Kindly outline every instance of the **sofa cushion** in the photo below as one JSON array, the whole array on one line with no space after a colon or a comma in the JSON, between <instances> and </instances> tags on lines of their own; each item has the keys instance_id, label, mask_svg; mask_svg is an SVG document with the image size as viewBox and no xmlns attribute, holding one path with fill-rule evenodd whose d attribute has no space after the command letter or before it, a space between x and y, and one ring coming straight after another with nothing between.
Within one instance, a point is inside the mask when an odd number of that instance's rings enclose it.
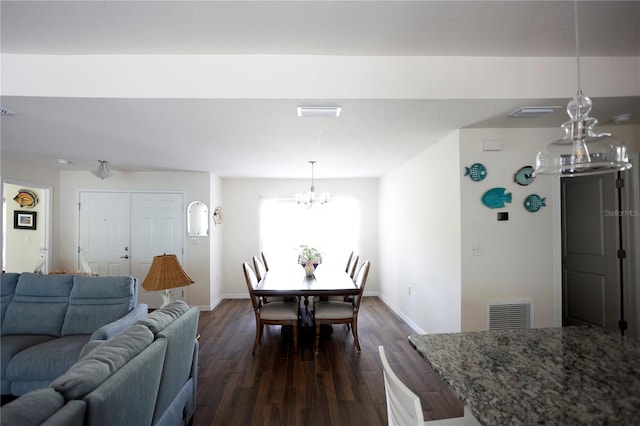
<instances>
[{"instance_id":1,"label":"sofa cushion","mask_svg":"<svg viewBox=\"0 0 640 426\"><path fill-rule=\"evenodd\" d=\"M155 402L160 380L166 346L166 339L157 339L131 360L83 398L87 405L87 414L85 420L85 424L93 426L118 426L151 425Z\"/></svg>"},{"instance_id":2,"label":"sofa cushion","mask_svg":"<svg viewBox=\"0 0 640 426\"><path fill-rule=\"evenodd\" d=\"M93 390L153 342L154 337L147 327L140 325L133 325L126 330L99 346L77 362L62 376L54 380L50 385L65 396L65 400L79 399Z\"/></svg>"},{"instance_id":3,"label":"sofa cushion","mask_svg":"<svg viewBox=\"0 0 640 426\"><path fill-rule=\"evenodd\" d=\"M73 287L70 294L68 307L62 328L61 335L84 334L91 334L102 326L119 319L126 315L129 311L135 307L136 302L134 298L135 292L135 281L131 276L109 277L94 277L82 275L73 275Z\"/></svg>"},{"instance_id":4,"label":"sofa cushion","mask_svg":"<svg viewBox=\"0 0 640 426\"><path fill-rule=\"evenodd\" d=\"M4 319L5 313L10 301L12 300L17 282L20 274L16 273L2 273L0 280L0 326Z\"/></svg>"},{"instance_id":5,"label":"sofa cushion","mask_svg":"<svg viewBox=\"0 0 640 426\"><path fill-rule=\"evenodd\" d=\"M174 301L150 313L145 317L137 321L136 324L141 324L147 326L151 331L155 335L166 328L170 324L189 310L189 306L184 301Z\"/></svg>"},{"instance_id":6,"label":"sofa cushion","mask_svg":"<svg viewBox=\"0 0 640 426\"><path fill-rule=\"evenodd\" d=\"M53 339L27 348L13 356L7 367L6 374L7 378L12 382L46 381L48 383L65 373L78 359L80 353L89 339L89 335L73 335Z\"/></svg>"},{"instance_id":7,"label":"sofa cushion","mask_svg":"<svg viewBox=\"0 0 640 426\"><path fill-rule=\"evenodd\" d=\"M2 335L28 334L60 336L62 326L67 308L69 296L73 283L72 275L42 275L30 273L22 273L18 279L14 295L6 310L2 328Z\"/></svg>"},{"instance_id":8,"label":"sofa cushion","mask_svg":"<svg viewBox=\"0 0 640 426\"><path fill-rule=\"evenodd\" d=\"M0 348L0 370L2 381L1 395L3 395L11 393L10 383L7 379L7 375L6 371L9 363L16 354L29 347L54 339L56 337L44 335L6 335L1 337Z\"/></svg>"}]
</instances>

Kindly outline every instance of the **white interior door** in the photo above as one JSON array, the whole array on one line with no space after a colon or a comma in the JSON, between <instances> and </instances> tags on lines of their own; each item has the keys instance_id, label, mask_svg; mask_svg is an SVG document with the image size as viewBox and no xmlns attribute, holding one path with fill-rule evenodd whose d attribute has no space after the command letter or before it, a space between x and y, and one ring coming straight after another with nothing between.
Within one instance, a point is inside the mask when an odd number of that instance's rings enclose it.
<instances>
[{"instance_id":1,"label":"white interior door","mask_svg":"<svg viewBox=\"0 0 640 426\"><path fill-rule=\"evenodd\" d=\"M183 195L176 193L132 193L131 198L131 275L139 279L141 285L148 272L154 256L165 254L175 254L182 265L183 253L184 213L183 202ZM140 287L139 302L148 304L152 308L157 308L161 306L162 300L161 296L155 292L147 292ZM177 288L174 292L174 298L184 299L184 292Z\"/></svg>"},{"instance_id":2,"label":"white interior door","mask_svg":"<svg viewBox=\"0 0 640 426\"><path fill-rule=\"evenodd\" d=\"M79 208L79 249L91 268L92 272L102 276L130 275L130 194L118 192L81 192Z\"/></svg>"}]
</instances>

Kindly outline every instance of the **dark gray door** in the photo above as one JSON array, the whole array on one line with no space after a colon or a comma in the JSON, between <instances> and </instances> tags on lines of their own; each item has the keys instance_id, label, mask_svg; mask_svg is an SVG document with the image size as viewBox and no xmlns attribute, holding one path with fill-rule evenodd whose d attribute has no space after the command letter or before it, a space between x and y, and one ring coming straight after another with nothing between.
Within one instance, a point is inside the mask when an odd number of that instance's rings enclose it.
<instances>
[{"instance_id":1,"label":"dark gray door","mask_svg":"<svg viewBox=\"0 0 640 426\"><path fill-rule=\"evenodd\" d=\"M618 191L616 187L616 172L602 175L567 178L561 179L562 197L563 303L563 325L591 324L617 331L621 317L620 270L618 257L619 241L619 220L615 213L618 209Z\"/></svg>"}]
</instances>

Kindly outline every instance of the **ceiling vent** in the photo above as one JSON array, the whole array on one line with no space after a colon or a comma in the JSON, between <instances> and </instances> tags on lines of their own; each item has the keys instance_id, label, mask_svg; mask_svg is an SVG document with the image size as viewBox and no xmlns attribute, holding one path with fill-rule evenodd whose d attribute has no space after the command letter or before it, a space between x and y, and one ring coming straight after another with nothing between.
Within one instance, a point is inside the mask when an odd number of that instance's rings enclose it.
<instances>
[{"instance_id":1,"label":"ceiling vent","mask_svg":"<svg viewBox=\"0 0 640 426\"><path fill-rule=\"evenodd\" d=\"M510 117L519 118L529 118L536 117L552 113L557 109L563 108L560 106L538 106L534 107L521 107L514 111L509 114Z\"/></svg>"},{"instance_id":2,"label":"ceiling vent","mask_svg":"<svg viewBox=\"0 0 640 426\"><path fill-rule=\"evenodd\" d=\"M325 117L339 117L341 113L341 106L297 106L297 115L300 117L316 116Z\"/></svg>"}]
</instances>

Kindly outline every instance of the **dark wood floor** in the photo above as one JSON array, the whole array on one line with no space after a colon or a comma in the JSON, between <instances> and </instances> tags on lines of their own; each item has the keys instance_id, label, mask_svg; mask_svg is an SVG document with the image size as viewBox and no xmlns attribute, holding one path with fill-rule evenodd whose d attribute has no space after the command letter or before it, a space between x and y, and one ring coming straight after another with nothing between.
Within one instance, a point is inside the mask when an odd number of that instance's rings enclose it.
<instances>
[{"instance_id":1,"label":"dark wood floor","mask_svg":"<svg viewBox=\"0 0 640 426\"><path fill-rule=\"evenodd\" d=\"M299 339L299 351L294 353L291 335L281 334L280 326L266 326L262 341L255 355L251 353L255 335L255 321L249 300L224 300L213 311L201 313L199 326L200 340L197 408L194 419L194 426L224 425L372 425L387 425L383 377L377 347L383 345L393 368L401 379L420 396L426 420L461 416L463 412L462 403L410 345L406 337L414 332L376 297L365 297L362 302L359 316L360 354L355 350L351 334L344 325L334 326L332 334L323 336L320 345L320 353L314 357L312 336L303 332Z\"/></svg>"}]
</instances>

